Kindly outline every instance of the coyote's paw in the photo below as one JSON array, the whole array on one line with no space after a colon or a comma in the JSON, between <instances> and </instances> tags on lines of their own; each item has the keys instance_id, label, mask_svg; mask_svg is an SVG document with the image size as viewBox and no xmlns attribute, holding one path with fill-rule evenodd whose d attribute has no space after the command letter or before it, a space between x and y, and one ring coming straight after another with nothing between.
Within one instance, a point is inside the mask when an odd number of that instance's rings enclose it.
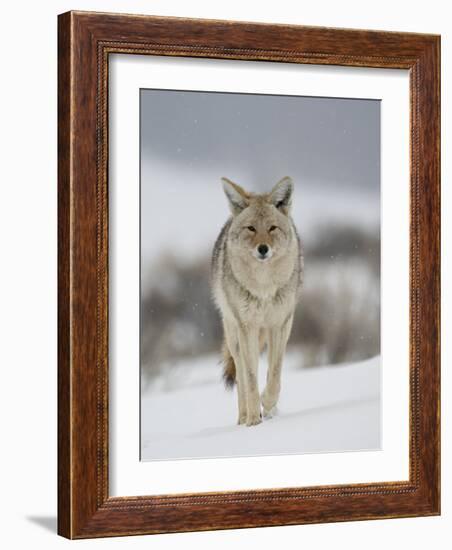
<instances>
[{"instance_id":1,"label":"coyote's paw","mask_svg":"<svg viewBox=\"0 0 452 550\"><path fill-rule=\"evenodd\" d=\"M258 414L248 415L247 421L246 424L248 426L253 426L261 423L262 421L262 416L259 412Z\"/></svg>"},{"instance_id":2,"label":"coyote's paw","mask_svg":"<svg viewBox=\"0 0 452 550\"><path fill-rule=\"evenodd\" d=\"M277 403L278 395L273 392L269 391L268 386L264 391L261 396L261 403L263 411L264 417L271 418L277 414Z\"/></svg>"},{"instance_id":3,"label":"coyote's paw","mask_svg":"<svg viewBox=\"0 0 452 550\"><path fill-rule=\"evenodd\" d=\"M263 416L266 418L270 419L277 415L278 414L278 410L276 405L275 405L269 409L265 409L267 408L263 407Z\"/></svg>"}]
</instances>

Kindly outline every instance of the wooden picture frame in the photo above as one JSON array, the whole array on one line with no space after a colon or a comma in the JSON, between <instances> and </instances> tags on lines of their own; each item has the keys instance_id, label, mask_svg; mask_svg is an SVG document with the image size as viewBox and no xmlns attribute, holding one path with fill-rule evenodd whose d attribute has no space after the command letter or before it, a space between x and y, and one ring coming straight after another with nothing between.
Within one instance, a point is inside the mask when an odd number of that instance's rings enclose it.
<instances>
[{"instance_id":1,"label":"wooden picture frame","mask_svg":"<svg viewBox=\"0 0 452 550\"><path fill-rule=\"evenodd\" d=\"M248 23L81 12L69 12L59 16L58 59L58 421L58 533L69 538L80 538L387 518L436 515L440 513L440 101L440 38L434 35ZM410 432L409 481L245 491L130 497L110 497L108 487L108 106L108 61L111 53L199 57L313 64L408 69L410 76L410 328Z\"/></svg>"}]
</instances>

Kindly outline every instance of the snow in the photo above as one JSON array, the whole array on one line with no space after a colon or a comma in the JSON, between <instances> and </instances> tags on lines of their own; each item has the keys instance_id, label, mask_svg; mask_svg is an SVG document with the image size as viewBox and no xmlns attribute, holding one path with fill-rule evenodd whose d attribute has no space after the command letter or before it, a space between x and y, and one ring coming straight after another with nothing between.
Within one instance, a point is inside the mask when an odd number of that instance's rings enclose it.
<instances>
[{"instance_id":1,"label":"snow","mask_svg":"<svg viewBox=\"0 0 452 550\"><path fill-rule=\"evenodd\" d=\"M380 356L357 363L311 368L300 368L300 351L292 348L287 354L283 372L281 395L277 415L254 427L236 426L237 412L236 392L226 392L221 381L221 367L216 356L208 356L175 364L149 385L142 387L141 414L142 443L141 460L228 457L349 451L380 449L381 440L380 425ZM259 382L261 390L264 386L266 366L262 359L259 371Z\"/></svg>"}]
</instances>

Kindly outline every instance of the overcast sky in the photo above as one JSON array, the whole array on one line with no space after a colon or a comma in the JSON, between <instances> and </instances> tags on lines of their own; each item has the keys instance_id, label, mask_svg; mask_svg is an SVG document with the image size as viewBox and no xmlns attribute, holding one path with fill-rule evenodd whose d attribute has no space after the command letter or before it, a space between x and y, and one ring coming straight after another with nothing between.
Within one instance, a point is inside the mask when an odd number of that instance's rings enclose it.
<instances>
[{"instance_id":1,"label":"overcast sky","mask_svg":"<svg viewBox=\"0 0 452 550\"><path fill-rule=\"evenodd\" d=\"M334 186L361 187L379 193L380 167L380 101L368 100L199 92L187 92L160 90L142 90L141 95L141 129L143 162L155 160L160 163L170 163L176 171L180 169L189 172L210 172L219 176L246 178L245 186L265 187L285 175L313 183L320 182Z\"/></svg>"}]
</instances>

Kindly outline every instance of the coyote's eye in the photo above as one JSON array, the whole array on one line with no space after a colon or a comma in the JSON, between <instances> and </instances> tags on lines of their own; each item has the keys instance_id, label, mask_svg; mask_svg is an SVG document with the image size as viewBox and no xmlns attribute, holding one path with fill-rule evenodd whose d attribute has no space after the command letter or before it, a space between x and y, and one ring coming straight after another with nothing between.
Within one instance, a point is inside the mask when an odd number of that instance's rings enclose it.
<instances>
[{"instance_id":1,"label":"coyote's eye","mask_svg":"<svg viewBox=\"0 0 452 550\"><path fill-rule=\"evenodd\" d=\"M250 232L254 232L252 233L256 232L256 229L252 226L248 226L246 227Z\"/></svg>"},{"instance_id":2,"label":"coyote's eye","mask_svg":"<svg viewBox=\"0 0 452 550\"><path fill-rule=\"evenodd\" d=\"M277 226L272 225L269 229L269 232L272 232L277 229Z\"/></svg>"}]
</instances>

